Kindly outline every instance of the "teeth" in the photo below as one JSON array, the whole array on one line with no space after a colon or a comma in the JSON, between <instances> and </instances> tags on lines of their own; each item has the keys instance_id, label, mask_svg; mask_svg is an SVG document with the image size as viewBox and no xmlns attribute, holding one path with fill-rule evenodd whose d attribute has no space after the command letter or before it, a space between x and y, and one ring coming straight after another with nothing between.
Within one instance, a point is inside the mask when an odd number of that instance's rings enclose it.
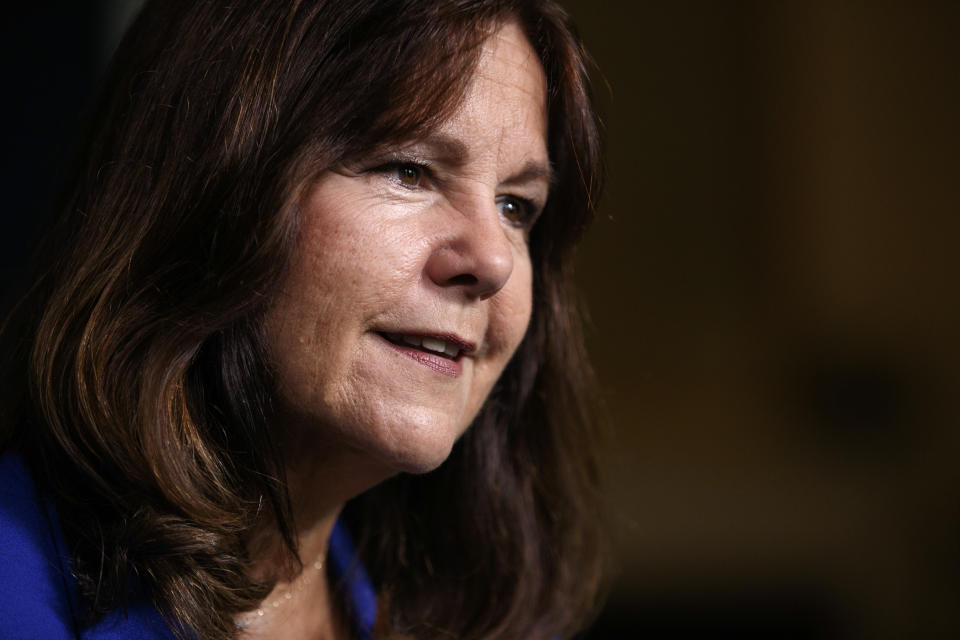
<instances>
[{"instance_id":1,"label":"teeth","mask_svg":"<svg viewBox=\"0 0 960 640\"><path fill-rule=\"evenodd\" d=\"M453 343L440 339L410 335L394 334L388 334L388 336L393 342L405 344L413 347L420 348L433 352L444 355L450 358L456 358L460 352L460 347Z\"/></svg>"},{"instance_id":2,"label":"teeth","mask_svg":"<svg viewBox=\"0 0 960 640\"><path fill-rule=\"evenodd\" d=\"M431 351L439 353L445 353L447 345L446 341L427 337L422 338L422 347Z\"/></svg>"}]
</instances>

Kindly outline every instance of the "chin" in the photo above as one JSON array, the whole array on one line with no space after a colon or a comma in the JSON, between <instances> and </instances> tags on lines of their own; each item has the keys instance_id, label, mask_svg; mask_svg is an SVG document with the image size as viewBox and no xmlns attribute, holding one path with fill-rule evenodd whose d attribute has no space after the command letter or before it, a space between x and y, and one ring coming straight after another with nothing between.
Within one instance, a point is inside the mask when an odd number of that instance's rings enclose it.
<instances>
[{"instance_id":1,"label":"chin","mask_svg":"<svg viewBox=\"0 0 960 640\"><path fill-rule=\"evenodd\" d=\"M399 457L390 461L390 465L398 473L404 473L417 475L427 473L432 471L439 467L448 457L453 447L448 447L441 453L436 453L432 455L424 455L421 453Z\"/></svg>"},{"instance_id":2,"label":"chin","mask_svg":"<svg viewBox=\"0 0 960 640\"><path fill-rule=\"evenodd\" d=\"M386 467L397 473L423 474L432 471L441 465L449 456L455 443L462 431L425 429L419 425L405 427L400 431L401 437L378 443L367 443L364 454L376 458Z\"/></svg>"}]
</instances>

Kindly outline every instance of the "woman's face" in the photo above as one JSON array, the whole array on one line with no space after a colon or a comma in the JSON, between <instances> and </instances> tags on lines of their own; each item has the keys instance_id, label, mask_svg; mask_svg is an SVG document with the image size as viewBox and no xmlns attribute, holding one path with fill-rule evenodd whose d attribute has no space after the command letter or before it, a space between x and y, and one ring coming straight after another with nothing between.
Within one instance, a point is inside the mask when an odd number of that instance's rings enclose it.
<instances>
[{"instance_id":1,"label":"woman's face","mask_svg":"<svg viewBox=\"0 0 960 640\"><path fill-rule=\"evenodd\" d=\"M358 452L395 471L426 471L440 464L476 414L525 333L530 318L532 270L527 243L528 230L546 200L550 178L546 139L545 77L537 56L518 27L509 23L485 42L479 63L464 100L452 117L426 137L377 151L324 174L303 196L301 237L288 276L267 318L267 336L277 376L281 415L299 434L297 441Z\"/></svg>"}]
</instances>

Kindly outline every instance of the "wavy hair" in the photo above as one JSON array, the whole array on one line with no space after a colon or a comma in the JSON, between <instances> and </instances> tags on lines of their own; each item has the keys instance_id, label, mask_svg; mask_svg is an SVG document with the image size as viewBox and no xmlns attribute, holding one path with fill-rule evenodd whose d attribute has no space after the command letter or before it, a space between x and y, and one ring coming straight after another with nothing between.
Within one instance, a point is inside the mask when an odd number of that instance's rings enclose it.
<instances>
[{"instance_id":1,"label":"wavy hair","mask_svg":"<svg viewBox=\"0 0 960 640\"><path fill-rule=\"evenodd\" d=\"M8 321L2 340L7 360L0 445L20 451L57 505L82 593L92 617L125 604L133 590L142 589L180 634L223 639L237 634L232 617L255 606L273 586L249 576L251 542L264 528L279 534L293 557L297 555L282 455L269 430L273 382L265 354L262 320L289 262L298 231L300 196L322 172L353 154L423 134L444 121L460 102L486 37L507 20L520 23L543 65L548 83L548 147L557 180L529 242L534 272L534 309L528 333L473 424L441 467L423 476L398 475L352 500L343 512L381 597L377 637L450 638L541 638L573 634L585 624L597 604L603 570L597 427L590 406L590 374L570 285L572 249L592 216L602 178L600 136L589 93L584 53L562 9L549 0L158 0L149 2L119 46L79 164L42 249L32 284Z\"/></svg>"}]
</instances>

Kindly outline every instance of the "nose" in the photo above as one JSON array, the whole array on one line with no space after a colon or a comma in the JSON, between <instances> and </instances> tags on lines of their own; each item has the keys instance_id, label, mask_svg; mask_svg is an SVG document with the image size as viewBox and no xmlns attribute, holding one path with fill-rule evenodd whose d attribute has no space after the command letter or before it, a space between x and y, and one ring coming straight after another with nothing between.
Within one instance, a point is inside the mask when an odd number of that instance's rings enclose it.
<instances>
[{"instance_id":1,"label":"nose","mask_svg":"<svg viewBox=\"0 0 960 640\"><path fill-rule=\"evenodd\" d=\"M513 246L502 224L495 203L488 207L483 207L474 216L455 210L448 211L444 221L449 231L441 235L426 263L425 270L430 280L442 288L461 291L468 297L482 300L492 297L506 285L513 271L514 263Z\"/></svg>"}]
</instances>

